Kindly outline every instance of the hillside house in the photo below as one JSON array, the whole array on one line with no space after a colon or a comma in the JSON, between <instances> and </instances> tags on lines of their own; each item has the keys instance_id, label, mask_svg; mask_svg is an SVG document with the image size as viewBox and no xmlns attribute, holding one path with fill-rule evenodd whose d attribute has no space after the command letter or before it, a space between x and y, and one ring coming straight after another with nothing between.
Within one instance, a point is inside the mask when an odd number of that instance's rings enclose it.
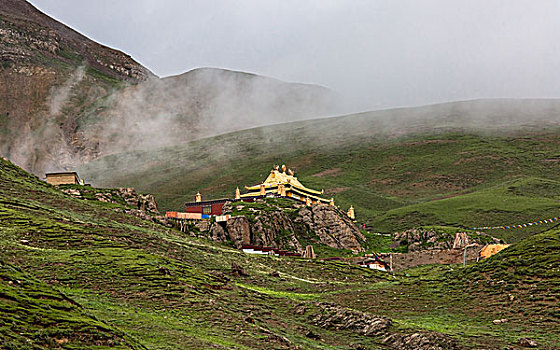
<instances>
[{"instance_id":1,"label":"hillside house","mask_svg":"<svg viewBox=\"0 0 560 350\"><path fill-rule=\"evenodd\" d=\"M386 271L390 270L390 268L387 263L383 261L376 256L373 258L367 259L363 261L358 263L360 265L359 266L363 267L377 270L382 271Z\"/></svg>"},{"instance_id":2,"label":"hillside house","mask_svg":"<svg viewBox=\"0 0 560 350\"><path fill-rule=\"evenodd\" d=\"M185 203L186 213L197 214L202 215L202 218L208 218L213 215L216 216L222 216L223 207L226 202L231 201L231 199L225 198L203 201L200 193L197 193L195 197L195 201L191 202Z\"/></svg>"},{"instance_id":3,"label":"hillside house","mask_svg":"<svg viewBox=\"0 0 560 350\"><path fill-rule=\"evenodd\" d=\"M57 172L53 173L49 173L45 174L46 178L46 182L52 185L74 184L79 185L83 185L86 183L79 176L76 172Z\"/></svg>"}]
</instances>

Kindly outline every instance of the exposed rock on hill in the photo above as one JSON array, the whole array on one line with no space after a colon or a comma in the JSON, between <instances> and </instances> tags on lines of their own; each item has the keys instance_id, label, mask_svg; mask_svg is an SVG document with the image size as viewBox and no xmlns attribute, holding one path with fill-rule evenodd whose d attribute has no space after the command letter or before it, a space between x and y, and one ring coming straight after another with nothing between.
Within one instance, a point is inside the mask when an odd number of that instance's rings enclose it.
<instances>
[{"instance_id":1,"label":"exposed rock on hill","mask_svg":"<svg viewBox=\"0 0 560 350\"><path fill-rule=\"evenodd\" d=\"M157 204L153 196L149 194L144 195L139 193L133 188L101 189L90 187L84 187L76 188L76 186L66 186L62 185L61 191L79 199L93 200L97 200L102 202L117 203L123 204L145 212L159 214Z\"/></svg>"},{"instance_id":2,"label":"exposed rock on hill","mask_svg":"<svg viewBox=\"0 0 560 350\"><path fill-rule=\"evenodd\" d=\"M157 204L154 198L151 194L143 194L136 192L134 188L100 189L87 186L61 185L61 191L78 199L87 200L95 200L107 203L117 203L125 206L125 208L115 208L115 212L121 212L138 217L145 220L152 221L164 224L167 224L167 220L159 213Z\"/></svg>"},{"instance_id":3,"label":"exposed rock on hill","mask_svg":"<svg viewBox=\"0 0 560 350\"><path fill-rule=\"evenodd\" d=\"M243 245L254 245L276 247L301 252L306 244L323 244L333 248L357 251L364 251L361 245L366 239L351 220L336 208L325 205L314 205L310 207L288 200L269 200L252 203L237 202L224 205L224 213L233 215L225 225L216 222L207 230L210 238L217 241L232 241L238 249Z\"/></svg>"},{"instance_id":4,"label":"exposed rock on hill","mask_svg":"<svg viewBox=\"0 0 560 350\"><path fill-rule=\"evenodd\" d=\"M410 252L426 250L459 249L471 244L475 244L480 245L492 243L500 243L501 241L484 233L480 232L473 234L469 234L465 232L460 232L452 233L444 231L440 231L433 229L415 229L417 228L394 233L393 238L394 242L393 247L403 247Z\"/></svg>"},{"instance_id":5,"label":"exposed rock on hill","mask_svg":"<svg viewBox=\"0 0 560 350\"><path fill-rule=\"evenodd\" d=\"M313 322L321 327L339 330L345 329L350 330L365 336L381 337L383 343L393 349L414 350L450 350L462 348L451 338L443 334L435 332L427 332L408 334L398 334L390 332L393 321L386 317L377 316L327 303L318 303L317 305L322 311L313 317Z\"/></svg>"},{"instance_id":6,"label":"exposed rock on hill","mask_svg":"<svg viewBox=\"0 0 560 350\"><path fill-rule=\"evenodd\" d=\"M365 238L353 222L344 214L330 206L322 205L316 205L311 207L302 207L299 211L300 217L296 218L296 222L301 222L305 224L320 237L321 242L333 248L348 249L358 251L363 250L359 242L364 242Z\"/></svg>"},{"instance_id":7,"label":"exposed rock on hill","mask_svg":"<svg viewBox=\"0 0 560 350\"><path fill-rule=\"evenodd\" d=\"M352 310L335 305L324 303L318 305L322 310L322 312L316 315L313 320L316 325L326 328L333 328L338 330L343 329L349 329L366 336L377 336L385 334L392 324L392 320L385 317L373 316L366 313L355 310Z\"/></svg>"},{"instance_id":8,"label":"exposed rock on hill","mask_svg":"<svg viewBox=\"0 0 560 350\"><path fill-rule=\"evenodd\" d=\"M394 349L411 350L448 350L461 349L461 347L450 337L440 333L432 332L427 332L423 333L418 333L402 335L400 334L393 334L385 338L382 342Z\"/></svg>"}]
</instances>

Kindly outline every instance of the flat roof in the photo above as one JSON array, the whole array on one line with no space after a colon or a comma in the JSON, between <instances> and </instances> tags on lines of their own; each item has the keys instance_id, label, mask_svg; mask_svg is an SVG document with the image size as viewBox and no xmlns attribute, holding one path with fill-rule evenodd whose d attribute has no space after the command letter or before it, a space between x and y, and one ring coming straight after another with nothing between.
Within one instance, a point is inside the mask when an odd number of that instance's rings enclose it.
<instances>
[{"instance_id":1,"label":"flat roof","mask_svg":"<svg viewBox=\"0 0 560 350\"><path fill-rule=\"evenodd\" d=\"M78 176L77 172L54 172L52 173L45 173L45 176L56 175L74 175Z\"/></svg>"},{"instance_id":2,"label":"flat roof","mask_svg":"<svg viewBox=\"0 0 560 350\"><path fill-rule=\"evenodd\" d=\"M185 205L188 206L195 206L207 204L221 203L229 201L232 201L232 199L226 198L222 198L220 199L216 199L203 201L197 202L186 202Z\"/></svg>"}]
</instances>

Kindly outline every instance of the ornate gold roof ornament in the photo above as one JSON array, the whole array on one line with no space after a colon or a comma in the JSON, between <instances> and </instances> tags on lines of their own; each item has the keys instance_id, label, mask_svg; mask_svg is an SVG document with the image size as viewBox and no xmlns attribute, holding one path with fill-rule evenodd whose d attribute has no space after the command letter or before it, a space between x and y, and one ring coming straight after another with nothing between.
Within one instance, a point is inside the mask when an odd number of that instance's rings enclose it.
<instances>
[{"instance_id":1,"label":"ornate gold roof ornament","mask_svg":"<svg viewBox=\"0 0 560 350\"><path fill-rule=\"evenodd\" d=\"M292 169L288 169L287 174L291 176L294 176L294 171Z\"/></svg>"},{"instance_id":2,"label":"ornate gold roof ornament","mask_svg":"<svg viewBox=\"0 0 560 350\"><path fill-rule=\"evenodd\" d=\"M348 217L352 219L353 221L355 218L355 212L353 206L351 206L348 211L347 213Z\"/></svg>"},{"instance_id":3,"label":"ornate gold roof ornament","mask_svg":"<svg viewBox=\"0 0 560 350\"><path fill-rule=\"evenodd\" d=\"M312 204L312 202L310 198L308 197L306 197L306 206L311 206Z\"/></svg>"},{"instance_id":4,"label":"ornate gold roof ornament","mask_svg":"<svg viewBox=\"0 0 560 350\"><path fill-rule=\"evenodd\" d=\"M331 198L329 204L329 205L334 207L335 206L334 202L334 198Z\"/></svg>"},{"instance_id":5,"label":"ornate gold roof ornament","mask_svg":"<svg viewBox=\"0 0 560 350\"><path fill-rule=\"evenodd\" d=\"M265 186L266 185L262 184L260 186L260 194L261 196L265 196L266 195L266 191Z\"/></svg>"},{"instance_id":6,"label":"ornate gold roof ornament","mask_svg":"<svg viewBox=\"0 0 560 350\"><path fill-rule=\"evenodd\" d=\"M287 169L286 165L283 164L282 167L282 172L285 173Z\"/></svg>"},{"instance_id":7,"label":"ornate gold roof ornament","mask_svg":"<svg viewBox=\"0 0 560 350\"><path fill-rule=\"evenodd\" d=\"M200 202L202 201L202 197L200 193L201 192L197 192L195 196L195 202Z\"/></svg>"},{"instance_id":8,"label":"ornate gold roof ornament","mask_svg":"<svg viewBox=\"0 0 560 350\"><path fill-rule=\"evenodd\" d=\"M238 200L242 197L240 197L240 192L239 187L236 187L235 195L235 199Z\"/></svg>"},{"instance_id":9,"label":"ornate gold roof ornament","mask_svg":"<svg viewBox=\"0 0 560 350\"><path fill-rule=\"evenodd\" d=\"M278 171L279 169L279 165L274 165L273 171L274 170Z\"/></svg>"}]
</instances>

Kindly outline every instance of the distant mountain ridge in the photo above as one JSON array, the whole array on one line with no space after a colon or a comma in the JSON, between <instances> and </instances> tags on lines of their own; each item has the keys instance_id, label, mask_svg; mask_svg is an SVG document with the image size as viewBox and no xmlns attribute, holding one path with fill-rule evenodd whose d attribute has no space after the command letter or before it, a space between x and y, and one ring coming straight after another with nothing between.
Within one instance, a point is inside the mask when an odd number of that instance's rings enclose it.
<instances>
[{"instance_id":1,"label":"distant mountain ridge","mask_svg":"<svg viewBox=\"0 0 560 350\"><path fill-rule=\"evenodd\" d=\"M39 52L43 55L67 62L72 61L72 57L65 57L65 55L78 54L83 61L93 68L98 69L118 79L124 79L132 81L142 81L155 74L136 62L127 54L105 46L93 41L67 26L57 21L41 12L25 0L3 0L0 4L0 12L2 23L2 61L15 61L27 59ZM6 44L11 44L12 51Z\"/></svg>"}]
</instances>

